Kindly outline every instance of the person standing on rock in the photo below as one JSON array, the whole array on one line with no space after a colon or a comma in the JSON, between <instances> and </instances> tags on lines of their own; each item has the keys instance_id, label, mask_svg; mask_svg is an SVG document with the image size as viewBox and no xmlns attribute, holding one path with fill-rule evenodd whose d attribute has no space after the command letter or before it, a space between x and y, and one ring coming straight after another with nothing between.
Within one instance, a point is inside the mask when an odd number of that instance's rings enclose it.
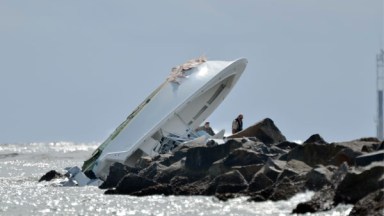
<instances>
[{"instance_id":1,"label":"person standing on rock","mask_svg":"<svg viewBox=\"0 0 384 216\"><path fill-rule=\"evenodd\" d=\"M241 114L239 114L237 118L233 120L232 125L232 134L234 134L243 130L243 115Z\"/></svg>"},{"instance_id":2,"label":"person standing on rock","mask_svg":"<svg viewBox=\"0 0 384 216\"><path fill-rule=\"evenodd\" d=\"M198 131L202 130L206 132L211 136L214 136L215 134L215 133L210 126L210 123L209 122L205 122L204 126L201 126L195 129L197 130L194 131Z\"/></svg>"}]
</instances>

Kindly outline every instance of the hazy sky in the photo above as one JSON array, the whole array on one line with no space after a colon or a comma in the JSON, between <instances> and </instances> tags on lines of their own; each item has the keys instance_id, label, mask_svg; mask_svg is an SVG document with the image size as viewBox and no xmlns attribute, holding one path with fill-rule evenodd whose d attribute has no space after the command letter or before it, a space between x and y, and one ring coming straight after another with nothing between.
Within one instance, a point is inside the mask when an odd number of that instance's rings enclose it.
<instances>
[{"instance_id":1,"label":"hazy sky","mask_svg":"<svg viewBox=\"0 0 384 216\"><path fill-rule=\"evenodd\" d=\"M167 78L172 67L204 54L209 60L232 60L242 57L247 58L249 63L243 75L233 90L215 112L207 119L215 129L229 129L232 121L239 113L243 113L245 128L269 116L288 140L304 140L317 132L327 141L344 141L376 135L376 57L383 45L383 0L192 0L133 1L123 0L104 1L94 0L44 0L0 0L0 143L67 141L82 142L103 141L131 112L150 93Z\"/></svg>"}]
</instances>

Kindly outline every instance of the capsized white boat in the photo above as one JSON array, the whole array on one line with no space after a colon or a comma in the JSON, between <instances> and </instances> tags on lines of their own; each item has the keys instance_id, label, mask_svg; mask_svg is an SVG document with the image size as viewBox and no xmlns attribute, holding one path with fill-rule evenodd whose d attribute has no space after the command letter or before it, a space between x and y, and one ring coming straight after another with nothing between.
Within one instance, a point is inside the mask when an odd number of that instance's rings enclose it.
<instances>
[{"instance_id":1,"label":"capsized white boat","mask_svg":"<svg viewBox=\"0 0 384 216\"><path fill-rule=\"evenodd\" d=\"M244 58L233 61L208 61L204 58L200 58L188 62L172 69L171 75L133 111L121 125L97 148L89 159L84 162L82 170L88 177L105 180L109 172L110 166L115 162L119 162L129 166L134 166L139 158L147 155L152 156L169 151L184 142L189 141L197 137L194 129L200 125L219 105L229 93L236 83L245 69L248 61Z\"/></svg>"}]
</instances>

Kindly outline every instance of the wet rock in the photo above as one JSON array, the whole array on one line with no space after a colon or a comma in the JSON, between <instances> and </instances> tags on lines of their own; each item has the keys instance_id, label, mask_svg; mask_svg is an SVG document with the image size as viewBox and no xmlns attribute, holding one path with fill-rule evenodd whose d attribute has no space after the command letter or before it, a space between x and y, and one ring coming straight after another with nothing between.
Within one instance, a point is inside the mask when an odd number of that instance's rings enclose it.
<instances>
[{"instance_id":1,"label":"wet rock","mask_svg":"<svg viewBox=\"0 0 384 216\"><path fill-rule=\"evenodd\" d=\"M354 206L349 215L352 216L364 216L368 215L373 216L382 216L384 213L384 189L380 189L382 190L376 190L376 191L369 194L357 202Z\"/></svg>"},{"instance_id":2,"label":"wet rock","mask_svg":"<svg viewBox=\"0 0 384 216\"><path fill-rule=\"evenodd\" d=\"M244 177L243 177L239 171L235 170L236 171L231 171L216 177L210 183L205 194L210 195L212 195L216 193L236 193L246 189L248 186L248 184Z\"/></svg>"},{"instance_id":3,"label":"wet rock","mask_svg":"<svg viewBox=\"0 0 384 216\"><path fill-rule=\"evenodd\" d=\"M265 119L247 128L242 131L228 137L231 138L251 137L255 137L259 140L266 144L281 143L279 142L287 141L285 137L276 126L272 120L268 118Z\"/></svg>"},{"instance_id":4,"label":"wet rock","mask_svg":"<svg viewBox=\"0 0 384 216\"><path fill-rule=\"evenodd\" d=\"M119 182L123 177L129 173L137 173L138 171L138 169L130 167L127 166L120 163L113 163L110 168L109 173L106 180L99 186L100 189L104 189L116 187Z\"/></svg>"},{"instance_id":5,"label":"wet rock","mask_svg":"<svg viewBox=\"0 0 384 216\"><path fill-rule=\"evenodd\" d=\"M164 167L161 171L158 171L156 175L152 178L157 182L162 183L167 183L175 176L181 176L185 175L184 169L182 168L182 164L179 160L179 162L177 162L168 167Z\"/></svg>"},{"instance_id":6,"label":"wet rock","mask_svg":"<svg viewBox=\"0 0 384 216\"><path fill-rule=\"evenodd\" d=\"M146 178L139 176L138 175L133 173L129 173L121 179L121 180L116 187L116 189L107 191L106 194L126 194L128 195L134 193L132 192L137 192L153 186L158 185L159 184L155 182Z\"/></svg>"},{"instance_id":7,"label":"wet rock","mask_svg":"<svg viewBox=\"0 0 384 216\"><path fill-rule=\"evenodd\" d=\"M379 150L381 151L378 151L362 155L359 156L355 158L355 162L356 166L366 166L372 163L373 162L384 162L384 150Z\"/></svg>"},{"instance_id":8,"label":"wet rock","mask_svg":"<svg viewBox=\"0 0 384 216\"><path fill-rule=\"evenodd\" d=\"M215 161L209 168L207 172L207 174L213 177L215 177L223 174L224 173L228 172L232 170L232 168L225 165L224 164L224 159L220 159L222 160Z\"/></svg>"},{"instance_id":9,"label":"wet rock","mask_svg":"<svg viewBox=\"0 0 384 216\"><path fill-rule=\"evenodd\" d=\"M151 165L144 169L139 172L138 175L145 178L152 179L157 175L166 169L167 167L163 165L156 161L151 164Z\"/></svg>"},{"instance_id":10,"label":"wet rock","mask_svg":"<svg viewBox=\"0 0 384 216\"><path fill-rule=\"evenodd\" d=\"M332 177L331 178L331 182L333 186L333 188L336 188L344 178L347 174L350 168L346 162L345 162L339 166L333 173Z\"/></svg>"},{"instance_id":11,"label":"wet rock","mask_svg":"<svg viewBox=\"0 0 384 216\"><path fill-rule=\"evenodd\" d=\"M384 150L384 141L382 142L381 142L376 150L379 151L380 150Z\"/></svg>"},{"instance_id":12,"label":"wet rock","mask_svg":"<svg viewBox=\"0 0 384 216\"><path fill-rule=\"evenodd\" d=\"M233 140L230 140L224 144L212 147L200 147L192 148L187 151L186 158L185 167L192 170L206 170L211 166L213 162L221 159L229 155L230 152L237 148L241 148L242 144L238 142Z\"/></svg>"},{"instance_id":13,"label":"wet rock","mask_svg":"<svg viewBox=\"0 0 384 216\"><path fill-rule=\"evenodd\" d=\"M208 176L205 176L205 177L198 179L194 181L191 181L191 179L189 179L189 183L176 187L172 187L172 192L173 190L174 194L181 195L208 195L206 192L210 182L211 182L212 178Z\"/></svg>"},{"instance_id":14,"label":"wet rock","mask_svg":"<svg viewBox=\"0 0 384 216\"><path fill-rule=\"evenodd\" d=\"M273 187L274 188L273 192L269 198L270 200L275 201L283 200L287 200L294 196L296 194L300 192L304 192L304 181L300 181L299 179L295 179L295 181L294 181L287 177L284 177L284 178L276 183Z\"/></svg>"},{"instance_id":15,"label":"wet rock","mask_svg":"<svg viewBox=\"0 0 384 216\"><path fill-rule=\"evenodd\" d=\"M264 174L262 173L256 173L253 178L250 182L248 188L248 192L256 192L260 191L264 189L272 186L274 182Z\"/></svg>"},{"instance_id":16,"label":"wet rock","mask_svg":"<svg viewBox=\"0 0 384 216\"><path fill-rule=\"evenodd\" d=\"M321 165L319 165L319 167L314 168L314 169L307 173L306 178L305 187L310 190L313 191L318 191L324 187L325 185L331 186L332 183L331 182L332 173L325 167Z\"/></svg>"},{"instance_id":17,"label":"wet rock","mask_svg":"<svg viewBox=\"0 0 384 216\"><path fill-rule=\"evenodd\" d=\"M300 203L297 205L295 209L293 209L292 213L297 214L313 213L322 211L326 211L331 209L334 207L333 200L332 200L334 196L334 189L330 187L325 187L320 191L315 193L311 199L311 200L306 202Z\"/></svg>"},{"instance_id":18,"label":"wet rock","mask_svg":"<svg viewBox=\"0 0 384 216\"><path fill-rule=\"evenodd\" d=\"M248 182L250 182L256 173L260 170L261 170L264 165L262 164L254 164L252 165L240 166L236 166L230 167L234 170L238 170L244 177L247 181Z\"/></svg>"},{"instance_id":19,"label":"wet rock","mask_svg":"<svg viewBox=\"0 0 384 216\"><path fill-rule=\"evenodd\" d=\"M316 192L310 201L299 204L293 212L298 213L316 212L329 210L339 203L346 203L355 204L354 215L364 214L372 209L382 210L382 202L384 183L384 173L383 154L379 149L384 149L384 144L375 138L364 138L347 142L327 143L319 134L314 134L302 144L287 141L270 119L266 119L232 136L224 144L208 147L202 144L190 143L176 147L171 153L157 156L153 158L143 157L135 166L141 170L131 170L120 164L110 169L110 175L115 177L107 188L116 188L106 191L106 194L128 194L136 196L143 196L156 194L171 195L214 195L220 200L226 200L240 196L249 196L249 201L284 200L288 199L296 194L309 189ZM371 211L373 215L379 211Z\"/></svg>"},{"instance_id":20,"label":"wet rock","mask_svg":"<svg viewBox=\"0 0 384 216\"><path fill-rule=\"evenodd\" d=\"M144 156L142 157L136 162L135 167L136 168L142 170L140 169L144 169L146 168L151 164L152 160L152 158L148 156Z\"/></svg>"},{"instance_id":21,"label":"wet rock","mask_svg":"<svg viewBox=\"0 0 384 216\"><path fill-rule=\"evenodd\" d=\"M278 177L282 172L286 163L286 162L275 160L273 160L269 158L267 162L265 163L263 167L259 172L261 172L264 174L274 182L276 181Z\"/></svg>"},{"instance_id":22,"label":"wet rock","mask_svg":"<svg viewBox=\"0 0 384 216\"><path fill-rule=\"evenodd\" d=\"M321 144L311 143L307 143L300 146L298 146L286 154L282 155L279 159L288 161L293 159L301 161L313 167L317 165L317 164L328 165L332 163L331 159L338 153L343 149L347 147L331 144Z\"/></svg>"},{"instance_id":23,"label":"wet rock","mask_svg":"<svg viewBox=\"0 0 384 216\"><path fill-rule=\"evenodd\" d=\"M364 146L369 146L378 145L381 143L375 138L362 138L360 139L350 141L342 142L333 143L340 146L342 146L347 147L351 149L356 152L362 152Z\"/></svg>"},{"instance_id":24,"label":"wet rock","mask_svg":"<svg viewBox=\"0 0 384 216\"><path fill-rule=\"evenodd\" d=\"M54 179L60 178L64 177L62 176L64 175L54 170L51 170L49 171L40 178L38 182L45 181L50 181Z\"/></svg>"},{"instance_id":25,"label":"wet rock","mask_svg":"<svg viewBox=\"0 0 384 216\"><path fill-rule=\"evenodd\" d=\"M186 157L186 151L176 151L176 152L169 154L164 154L160 155L158 160L157 161L161 164L165 166L170 166L175 163L181 160Z\"/></svg>"},{"instance_id":26,"label":"wet rock","mask_svg":"<svg viewBox=\"0 0 384 216\"><path fill-rule=\"evenodd\" d=\"M234 166L243 166L255 164L263 164L267 161L269 157L263 154L259 154L251 150L241 148L235 150L226 157L224 161L224 165L229 167Z\"/></svg>"},{"instance_id":27,"label":"wet rock","mask_svg":"<svg viewBox=\"0 0 384 216\"><path fill-rule=\"evenodd\" d=\"M155 184L157 185L150 186L138 191L130 193L130 195L135 196L142 196L159 195L163 195L168 196L172 194L172 191L169 185L165 184Z\"/></svg>"},{"instance_id":28,"label":"wet rock","mask_svg":"<svg viewBox=\"0 0 384 216\"><path fill-rule=\"evenodd\" d=\"M384 164L377 164L367 168L360 172L359 171L351 172L347 173L343 180L340 183L336 189L334 200L336 204L341 203L354 204L361 199L370 193L380 189L384 188Z\"/></svg>"}]
</instances>

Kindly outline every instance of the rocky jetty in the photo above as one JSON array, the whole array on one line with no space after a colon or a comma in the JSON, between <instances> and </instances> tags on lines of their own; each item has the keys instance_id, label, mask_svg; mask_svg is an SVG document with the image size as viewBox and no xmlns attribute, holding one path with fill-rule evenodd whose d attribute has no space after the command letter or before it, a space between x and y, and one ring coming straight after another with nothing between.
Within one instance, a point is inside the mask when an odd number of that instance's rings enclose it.
<instances>
[{"instance_id":1,"label":"rocky jetty","mask_svg":"<svg viewBox=\"0 0 384 216\"><path fill-rule=\"evenodd\" d=\"M100 188L107 189L105 194L124 194L138 196L142 196L158 194L167 195L200 195L215 196L221 200L225 200L241 196L248 196L250 201L255 202L269 200L275 201L288 199L298 193L313 190L315 194L310 201L298 205L291 213L303 213L324 211L329 210L342 203L355 205L350 215L383 215L384 207L384 144L375 138L363 138L351 141L328 143L318 134L312 135L303 144L287 141L285 137L276 126L272 120L267 118L251 126L243 131L228 137L226 142L221 145L197 145L192 144L180 146L172 152L154 157L142 157L137 163L135 167L128 167L117 163L111 166L109 176Z\"/></svg>"}]
</instances>

